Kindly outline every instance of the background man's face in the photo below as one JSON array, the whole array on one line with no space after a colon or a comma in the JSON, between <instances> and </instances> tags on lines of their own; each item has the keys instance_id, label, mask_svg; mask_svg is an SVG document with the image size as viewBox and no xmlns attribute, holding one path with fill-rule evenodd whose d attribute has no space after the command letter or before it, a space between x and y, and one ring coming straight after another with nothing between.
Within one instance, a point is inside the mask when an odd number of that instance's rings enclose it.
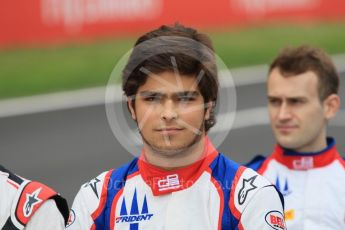
<instances>
[{"instance_id":1,"label":"background man's face","mask_svg":"<svg viewBox=\"0 0 345 230\"><path fill-rule=\"evenodd\" d=\"M141 134L146 144L150 145L154 149L166 154L172 155L191 146L198 141L205 135L204 126L204 120L209 118L209 109L205 112L204 100L198 88L198 84L196 76L188 76L180 75L176 76L174 72L164 72L156 75L151 74L144 85L139 88L136 95L134 107L130 107L133 118L137 121Z\"/></svg>"},{"instance_id":2,"label":"background man's face","mask_svg":"<svg viewBox=\"0 0 345 230\"><path fill-rule=\"evenodd\" d=\"M283 77L278 68L274 68L269 75L267 84L268 90L268 97L269 101L268 106L269 113L272 129L278 143L283 147L303 152L308 152L321 150L325 141L327 119L326 119L323 105L319 98L318 89L318 80L316 74L311 70L296 76Z\"/></svg>"}]
</instances>

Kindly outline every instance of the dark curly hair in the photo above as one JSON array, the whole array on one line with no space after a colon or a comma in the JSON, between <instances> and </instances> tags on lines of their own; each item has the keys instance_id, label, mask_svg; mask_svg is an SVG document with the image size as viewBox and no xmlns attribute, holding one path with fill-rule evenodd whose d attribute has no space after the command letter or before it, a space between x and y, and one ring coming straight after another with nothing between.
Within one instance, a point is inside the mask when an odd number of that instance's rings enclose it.
<instances>
[{"instance_id":1,"label":"dark curly hair","mask_svg":"<svg viewBox=\"0 0 345 230\"><path fill-rule=\"evenodd\" d=\"M198 87L204 99L204 103L212 102L211 114L210 119L205 121L205 127L206 133L215 123L214 108L217 100L218 90L218 81L216 61L212 44L207 35L200 33L194 29L186 27L180 24L176 24L172 26L164 25L157 29L147 33L140 37L136 42L127 64L123 70L122 81L122 88L126 96L130 97L135 95L139 87L145 84L148 74L143 72L142 68L146 69L152 73L157 74L167 71L175 71L171 61L172 56L175 58L179 73L183 75L191 75L196 77L202 71L204 74L198 83Z\"/></svg>"}]
</instances>

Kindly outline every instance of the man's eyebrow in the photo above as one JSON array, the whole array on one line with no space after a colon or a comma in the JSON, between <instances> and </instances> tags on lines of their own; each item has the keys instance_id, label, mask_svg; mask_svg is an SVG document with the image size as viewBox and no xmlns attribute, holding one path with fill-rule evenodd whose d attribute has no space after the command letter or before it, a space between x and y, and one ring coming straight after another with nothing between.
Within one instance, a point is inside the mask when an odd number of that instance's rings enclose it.
<instances>
[{"instance_id":1,"label":"man's eyebrow","mask_svg":"<svg viewBox=\"0 0 345 230\"><path fill-rule=\"evenodd\" d=\"M172 95L173 96L181 97L186 96L191 96L195 97L200 95L201 94L197 91L183 91L181 92L173 92ZM164 96L168 95L162 92L156 91L142 91L138 93L140 94L139 95L143 97L156 96Z\"/></svg>"},{"instance_id":2,"label":"man's eyebrow","mask_svg":"<svg viewBox=\"0 0 345 230\"><path fill-rule=\"evenodd\" d=\"M291 100L302 99L307 99L307 97L303 96L295 96L291 97L286 97L287 100ZM279 96L272 96L268 95L267 98L270 99L281 99L281 97Z\"/></svg>"},{"instance_id":3,"label":"man's eyebrow","mask_svg":"<svg viewBox=\"0 0 345 230\"><path fill-rule=\"evenodd\" d=\"M163 96L164 94L164 93L157 91L142 91L138 93L140 94L139 95L143 97L156 96Z\"/></svg>"},{"instance_id":4,"label":"man's eyebrow","mask_svg":"<svg viewBox=\"0 0 345 230\"><path fill-rule=\"evenodd\" d=\"M297 96L293 97L288 97L287 100L307 100L308 98L304 96Z\"/></svg>"},{"instance_id":5,"label":"man's eyebrow","mask_svg":"<svg viewBox=\"0 0 345 230\"><path fill-rule=\"evenodd\" d=\"M268 95L267 98L270 99L278 99L280 97L276 96L272 96Z\"/></svg>"},{"instance_id":6,"label":"man's eyebrow","mask_svg":"<svg viewBox=\"0 0 345 230\"><path fill-rule=\"evenodd\" d=\"M181 91L183 92L179 92L175 93L175 95L180 97L183 96L191 96L195 97L200 95L201 94L197 91Z\"/></svg>"}]
</instances>

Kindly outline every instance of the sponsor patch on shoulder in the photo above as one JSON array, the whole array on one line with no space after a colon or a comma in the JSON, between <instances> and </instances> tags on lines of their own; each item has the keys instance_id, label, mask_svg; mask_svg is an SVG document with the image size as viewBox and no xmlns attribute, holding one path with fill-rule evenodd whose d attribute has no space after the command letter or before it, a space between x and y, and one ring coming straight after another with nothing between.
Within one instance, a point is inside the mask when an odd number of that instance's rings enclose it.
<instances>
[{"instance_id":1,"label":"sponsor patch on shoulder","mask_svg":"<svg viewBox=\"0 0 345 230\"><path fill-rule=\"evenodd\" d=\"M256 189L257 187L254 183L254 182L257 177L257 175L254 176L248 179L244 178L243 178L242 182L242 186L240 190L239 189L238 198L238 203L241 205L243 205L245 202L247 198L249 192Z\"/></svg>"},{"instance_id":2,"label":"sponsor patch on shoulder","mask_svg":"<svg viewBox=\"0 0 345 230\"><path fill-rule=\"evenodd\" d=\"M84 185L84 188L89 187L90 187L97 198L98 200L99 198L98 187L98 183L102 181L100 179L96 177L96 178L93 179Z\"/></svg>"},{"instance_id":3,"label":"sponsor patch on shoulder","mask_svg":"<svg viewBox=\"0 0 345 230\"><path fill-rule=\"evenodd\" d=\"M17 206L15 210L15 216L17 220L20 224L25 226L28 223L30 219L43 203L50 198L57 194L55 191L45 185L38 182L32 181L28 183L27 183L21 192L17 202Z\"/></svg>"},{"instance_id":4,"label":"sponsor patch on shoulder","mask_svg":"<svg viewBox=\"0 0 345 230\"><path fill-rule=\"evenodd\" d=\"M71 209L70 212L66 227L68 227L72 225L75 221L76 215L75 217L75 213L73 209Z\"/></svg>"},{"instance_id":5,"label":"sponsor patch on shoulder","mask_svg":"<svg viewBox=\"0 0 345 230\"><path fill-rule=\"evenodd\" d=\"M283 214L281 212L274 210L276 211L271 211L266 214L265 219L266 223L273 229L278 230L286 230L286 227Z\"/></svg>"},{"instance_id":6,"label":"sponsor patch on shoulder","mask_svg":"<svg viewBox=\"0 0 345 230\"><path fill-rule=\"evenodd\" d=\"M241 166L237 172L234 179L232 184L230 198L229 205L236 218L240 218L241 215L248 204L255 195L260 189L269 186L273 186L268 180L251 169Z\"/></svg>"}]
</instances>

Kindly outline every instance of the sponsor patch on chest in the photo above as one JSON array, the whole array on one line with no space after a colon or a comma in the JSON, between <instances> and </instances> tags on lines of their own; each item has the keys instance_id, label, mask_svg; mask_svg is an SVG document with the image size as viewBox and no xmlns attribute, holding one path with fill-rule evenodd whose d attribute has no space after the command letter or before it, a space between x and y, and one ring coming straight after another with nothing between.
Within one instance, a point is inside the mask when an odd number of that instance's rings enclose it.
<instances>
[{"instance_id":1,"label":"sponsor patch on chest","mask_svg":"<svg viewBox=\"0 0 345 230\"><path fill-rule=\"evenodd\" d=\"M139 227L139 224L143 222L150 221L154 214L149 211L149 206L148 204L146 194L144 197L143 202L139 205L137 191L135 188L134 194L132 198L129 203L129 205L130 209L128 211L127 206L126 199L124 196L121 203L120 215L115 217L115 222L116 224L120 224L129 223L130 229Z\"/></svg>"},{"instance_id":2,"label":"sponsor patch on chest","mask_svg":"<svg viewBox=\"0 0 345 230\"><path fill-rule=\"evenodd\" d=\"M273 229L280 230L286 230L286 227L283 214L278 211L271 211L266 214L265 219L266 223Z\"/></svg>"}]
</instances>

